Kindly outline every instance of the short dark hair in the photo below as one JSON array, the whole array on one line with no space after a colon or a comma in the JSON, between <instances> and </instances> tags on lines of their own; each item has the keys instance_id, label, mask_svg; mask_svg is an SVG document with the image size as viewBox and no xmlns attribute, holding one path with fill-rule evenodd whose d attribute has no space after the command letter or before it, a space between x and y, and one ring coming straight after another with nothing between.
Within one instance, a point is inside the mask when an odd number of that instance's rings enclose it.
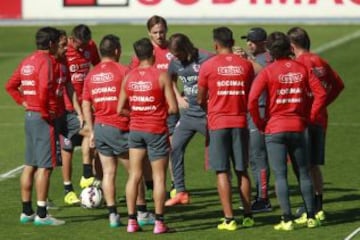
<instances>
[{"instance_id":1,"label":"short dark hair","mask_svg":"<svg viewBox=\"0 0 360 240\"><path fill-rule=\"evenodd\" d=\"M59 41L59 39L60 35L58 30L52 27L42 27L44 28L40 28L36 33L35 39L36 41L36 45L38 50L49 50L50 48L50 42L55 43Z\"/></svg>"},{"instance_id":2,"label":"short dark hair","mask_svg":"<svg viewBox=\"0 0 360 240\"><path fill-rule=\"evenodd\" d=\"M233 47L234 44L233 33L228 27L220 27L213 29L213 39L219 44L224 47L230 48Z\"/></svg>"},{"instance_id":3,"label":"short dark hair","mask_svg":"<svg viewBox=\"0 0 360 240\"><path fill-rule=\"evenodd\" d=\"M167 32L168 28L167 25L167 21L163 17L156 15L154 15L148 19L147 24L147 28L149 32L153 26L157 24L161 24L164 25L164 26Z\"/></svg>"},{"instance_id":4,"label":"short dark hair","mask_svg":"<svg viewBox=\"0 0 360 240\"><path fill-rule=\"evenodd\" d=\"M194 46L190 39L184 34L180 33L176 33L172 35L171 35L169 39L169 43L168 47L171 52L180 52L185 54L190 58L186 60L190 61L189 62L197 60L199 55L198 49L194 47Z\"/></svg>"},{"instance_id":5,"label":"short dark hair","mask_svg":"<svg viewBox=\"0 0 360 240\"><path fill-rule=\"evenodd\" d=\"M134 43L133 46L134 50L136 55L139 60L143 60L151 58L153 55L154 48L152 43L151 42L148 38L142 38Z\"/></svg>"},{"instance_id":6,"label":"short dark hair","mask_svg":"<svg viewBox=\"0 0 360 240\"><path fill-rule=\"evenodd\" d=\"M100 53L102 57L113 57L116 49L121 49L120 39L118 36L111 34L109 34L104 36L100 43L99 50L100 48Z\"/></svg>"},{"instance_id":7,"label":"short dark hair","mask_svg":"<svg viewBox=\"0 0 360 240\"><path fill-rule=\"evenodd\" d=\"M92 36L91 30L90 29L87 25L83 24L78 24L80 25L75 26L72 31L71 35L75 38L78 39L83 42L87 42L91 40Z\"/></svg>"},{"instance_id":8,"label":"short dark hair","mask_svg":"<svg viewBox=\"0 0 360 240\"><path fill-rule=\"evenodd\" d=\"M303 28L299 27L294 27L289 30L288 30L287 34L291 42L297 46L307 50L310 50L311 43L310 38L307 32Z\"/></svg>"},{"instance_id":9,"label":"short dark hair","mask_svg":"<svg viewBox=\"0 0 360 240\"><path fill-rule=\"evenodd\" d=\"M288 57L292 55L291 47L289 37L288 39L287 35L281 32L272 32L267 39L267 41L266 46L269 51L271 56L275 59L283 58L284 57Z\"/></svg>"},{"instance_id":10,"label":"short dark hair","mask_svg":"<svg viewBox=\"0 0 360 240\"><path fill-rule=\"evenodd\" d=\"M63 36L67 37L67 35L66 31L62 29L58 29L59 33L60 38L61 37Z\"/></svg>"}]
</instances>

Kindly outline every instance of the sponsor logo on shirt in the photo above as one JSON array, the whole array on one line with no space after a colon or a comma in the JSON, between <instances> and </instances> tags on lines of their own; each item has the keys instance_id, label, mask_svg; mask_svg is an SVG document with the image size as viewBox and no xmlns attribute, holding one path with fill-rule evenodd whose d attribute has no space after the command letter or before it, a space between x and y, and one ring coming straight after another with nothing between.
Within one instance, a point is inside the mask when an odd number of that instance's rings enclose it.
<instances>
[{"instance_id":1,"label":"sponsor logo on shirt","mask_svg":"<svg viewBox=\"0 0 360 240\"><path fill-rule=\"evenodd\" d=\"M284 74L279 75L279 82L285 84L291 84L295 83L300 82L303 80L303 75L301 73L291 72L290 73Z\"/></svg>"},{"instance_id":2,"label":"sponsor logo on shirt","mask_svg":"<svg viewBox=\"0 0 360 240\"><path fill-rule=\"evenodd\" d=\"M218 67L217 70L219 75L231 76L232 75L240 75L244 73L244 69L240 66L227 66L223 67Z\"/></svg>"},{"instance_id":3,"label":"sponsor logo on shirt","mask_svg":"<svg viewBox=\"0 0 360 240\"><path fill-rule=\"evenodd\" d=\"M325 76L326 74L326 69L323 67L315 67L311 70L313 70L313 72L316 76L320 78Z\"/></svg>"},{"instance_id":4,"label":"sponsor logo on shirt","mask_svg":"<svg viewBox=\"0 0 360 240\"><path fill-rule=\"evenodd\" d=\"M91 55L89 51L84 51L84 56L86 59L90 59L90 57Z\"/></svg>"},{"instance_id":5,"label":"sponsor logo on shirt","mask_svg":"<svg viewBox=\"0 0 360 240\"><path fill-rule=\"evenodd\" d=\"M130 82L128 86L128 89L134 91L138 91L142 92L144 91L148 91L152 89L152 83L147 81L141 81L137 82Z\"/></svg>"},{"instance_id":6,"label":"sponsor logo on shirt","mask_svg":"<svg viewBox=\"0 0 360 240\"><path fill-rule=\"evenodd\" d=\"M108 72L101 72L101 73L93 75L91 78L91 82L97 84L109 82L113 80L114 79L114 75L112 73Z\"/></svg>"},{"instance_id":7,"label":"sponsor logo on shirt","mask_svg":"<svg viewBox=\"0 0 360 240\"><path fill-rule=\"evenodd\" d=\"M33 74L35 67L32 65L26 65L22 67L21 70L21 74L24 75L28 76L29 75Z\"/></svg>"},{"instance_id":8,"label":"sponsor logo on shirt","mask_svg":"<svg viewBox=\"0 0 360 240\"><path fill-rule=\"evenodd\" d=\"M193 64L193 66L192 66L194 71L197 72L199 72L200 68L200 65L198 64Z\"/></svg>"},{"instance_id":9,"label":"sponsor logo on shirt","mask_svg":"<svg viewBox=\"0 0 360 240\"><path fill-rule=\"evenodd\" d=\"M69 71L71 72L75 72L79 70L79 66L76 64L71 64L69 67Z\"/></svg>"}]
</instances>

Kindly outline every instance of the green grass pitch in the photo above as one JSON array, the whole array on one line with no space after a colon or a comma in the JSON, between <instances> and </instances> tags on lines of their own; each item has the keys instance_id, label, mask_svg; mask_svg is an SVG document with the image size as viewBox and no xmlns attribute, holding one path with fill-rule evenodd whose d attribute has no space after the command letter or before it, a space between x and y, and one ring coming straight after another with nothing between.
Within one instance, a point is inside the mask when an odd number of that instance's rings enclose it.
<instances>
[{"instance_id":1,"label":"green grass pitch","mask_svg":"<svg viewBox=\"0 0 360 240\"><path fill-rule=\"evenodd\" d=\"M338 71L345 83L345 89L336 102L329 107L329 124L326 147L326 164L323 171L325 181L324 208L327 213L327 219L321 228L314 229L300 228L290 232L278 232L273 230L273 225L279 221L280 211L273 189L274 178L271 178L271 201L274 208L273 212L254 215L256 223L255 227L250 229L242 229L232 232L220 232L215 228L222 215L220 203L217 194L214 172L206 172L203 168L204 138L197 135L189 144L185 158L187 188L193 196L191 205L167 208L166 219L170 226L176 229L176 233L154 237L151 227L144 227L144 231L136 234L127 234L125 226L112 230L108 225L107 212L105 208L91 210L64 206L63 199L63 190L60 169L55 169L51 179L50 196L61 209L51 210L51 214L67 221L66 225L59 227L36 227L32 225L21 225L18 220L21 209L19 185L19 175L6 179L1 175L0 184L0 239L34 240L57 239L84 239L88 240L109 239L246 239L279 240L283 239L300 240L324 239L328 240L343 239L360 226L360 152L359 148L360 122L360 86L359 82L360 66L358 55L360 51L359 39L355 37L320 53ZM15 104L5 92L4 85L20 60L35 49L34 35L37 27L14 27L0 27L0 74L1 78L0 99L0 174L5 174L23 164L24 148L23 109ZM103 35L110 33L120 36L123 48L122 62L127 64L132 54L132 42L147 35L145 27L136 25L117 25L97 25L91 26L94 38L98 43ZM312 39L312 48L317 49L336 40L341 39L359 31L359 25L305 25ZM212 50L211 29L219 25L171 25L169 35L176 32L182 32L189 35L197 47ZM293 173L289 169L289 177L292 207L294 211L301 203ZM78 184L81 173L80 155L78 151L73 161L74 168L73 181L76 192L81 192ZM239 38L253 25L228 25L234 32L237 45L245 46L245 42ZM121 166L118 172L117 196L123 195L126 176ZM268 31L286 31L293 26L287 25L262 25ZM240 220L242 214L239 208L239 196L234 192L233 203L236 219ZM119 203L118 208L124 224L127 220L126 207L124 203ZM69 31L73 26L57 26ZM153 210L153 204L149 202L149 208ZM360 234L353 238L360 239Z\"/></svg>"}]
</instances>

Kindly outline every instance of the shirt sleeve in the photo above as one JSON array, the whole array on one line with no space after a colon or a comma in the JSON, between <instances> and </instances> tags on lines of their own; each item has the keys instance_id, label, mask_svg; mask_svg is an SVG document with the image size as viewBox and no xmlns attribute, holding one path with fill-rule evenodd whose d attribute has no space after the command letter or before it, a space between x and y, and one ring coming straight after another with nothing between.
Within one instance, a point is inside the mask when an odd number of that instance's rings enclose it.
<instances>
[{"instance_id":1,"label":"shirt sleeve","mask_svg":"<svg viewBox=\"0 0 360 240\"><path fill-rule=\"evenodd\" d=\"M250 90L248 104L248 110L256 126L260 131L264 131L265 129L265 120L260 117L258 102L260 96L265 89L266 87L267 71L263 70L257 76L255 80L254 80Z\"/></svg>"},{"instance_id":2,"label":"shirt sleeve","mask_svg":"<svg viewBox=\"0 0 360 240\"><path fill-rule=\"evenodd\" d=\"M203 88L206 89L208 88L208 76L209 70L208 72L207 64L205 63L203 63L200 68L198 78L198 86Z\"/></svg>"},{"instance_id":3,"label":"shirt sleeve","mask_svg":"<svg viewBox=\"0 0 360 240\"><path fill-rule=\"evenodd\" d=\"M21 67L22 65L20 64L16 69L12 75L9 79L5 86L5 88L8 93L14 100L17 104L21 105L24 100L23 96L20 89L21 83L21 73L20 75Z\"/></svg>"},{"instance_id":4,"label":"shirt sleeve","mask_svg":"<svg viewBox=\"0 0 360 240\"><path fill-rule=\"evenodd\" d=\"M93 41L91 41L90 49L91 57L91 62L93 66L97 65L100 61L100 58L97 46L95 42Z\"/></svg>"},{"instance_id":5,"label":"shirt sleeve","mask_svg":"<svg viewBox=\"0 0 360 240\"><path fill-rule=\"evenodd\" d=\"M326 101L326 105L330 105L338 96L342 91L344 88L344 83L342 79L340 77L337 72L336 72L330 68L330 77L329 75L330 83L330 90L328 93L327 99Z\"/></svg>"},{"instance_id":6,"label":"shirt sleeve","mask_svg":"<svg viewBox=\"0 0 360 240\"><path fill-rule=\"evenodd\" d=\"M47 119L46 120L50 118L48 104L50 99L49 95L53 90L53 76L51 60L47 57L41 65L40 63L38 84L39 102L40 110L42 117L42 118Z\"/></svg>"},{"instance_id":7,"label":"shirt sleeve","mask_svg":"<svg viewBox=\"0 0 360 240\"><path fill-rule=\"evenodd\" d=\"M326 92L324 88L321 83L320 79L317 78L310 69L309 74L309 84L312 94L314 98L311 108L310 119L310 121L314 121L314 120L323 107L325 107L326 99Z\"/></svg>"}]
</instances>

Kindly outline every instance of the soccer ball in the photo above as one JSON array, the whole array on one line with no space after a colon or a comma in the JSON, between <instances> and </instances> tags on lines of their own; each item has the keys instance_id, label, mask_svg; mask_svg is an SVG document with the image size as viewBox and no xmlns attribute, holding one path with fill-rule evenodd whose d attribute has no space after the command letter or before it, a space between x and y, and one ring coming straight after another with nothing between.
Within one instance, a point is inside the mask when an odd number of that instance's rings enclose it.
<instances>
[{"instance_id":1,"label":"soccer ball","mask_svg":"<svg viewBox=\"0 0 360 240\"><path fill-rule=\"evenodd\" d=\"M81 206L84 208L95 208L99 207L102 203L103 197L102 191L100 188L92 187L88 187L84 189L83 189L80 196L81 202Z\"/></svg>"}]
</instances>

